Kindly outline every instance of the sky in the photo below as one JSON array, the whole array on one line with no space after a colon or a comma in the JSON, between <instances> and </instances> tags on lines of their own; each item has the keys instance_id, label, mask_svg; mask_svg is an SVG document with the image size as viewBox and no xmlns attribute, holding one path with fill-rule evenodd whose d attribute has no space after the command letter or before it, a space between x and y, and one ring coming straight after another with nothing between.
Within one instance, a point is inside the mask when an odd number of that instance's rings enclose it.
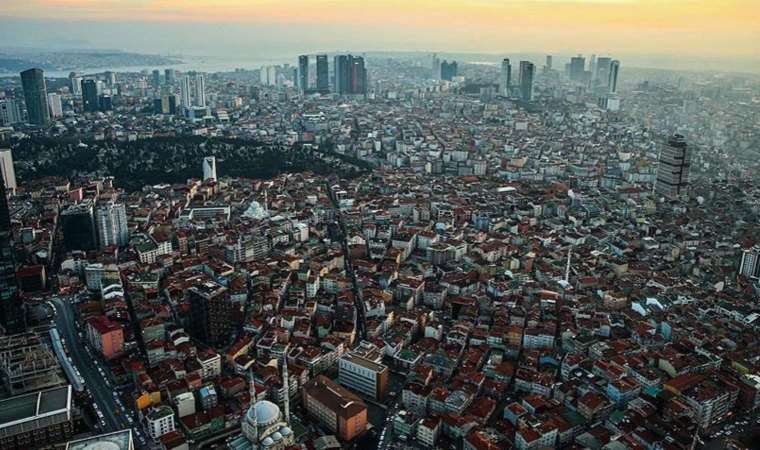
<instances>
[{"instance_id":1,"label":"sky","mask_svg":"<svg viewBox=\"0 0 760 450\"><path fill-rule=\"evenodd\" d=\"M0 38L5 45L27 46L113 48L151 53L218 54L229 56L256 54L266 58L279 52L296 53L347 49L357 51L390 50L504 53L529 52L564 54L587 53L623 55L661 55L685 58L760 59L760 0L0 0Z\"/></svg>"}]
</instances>

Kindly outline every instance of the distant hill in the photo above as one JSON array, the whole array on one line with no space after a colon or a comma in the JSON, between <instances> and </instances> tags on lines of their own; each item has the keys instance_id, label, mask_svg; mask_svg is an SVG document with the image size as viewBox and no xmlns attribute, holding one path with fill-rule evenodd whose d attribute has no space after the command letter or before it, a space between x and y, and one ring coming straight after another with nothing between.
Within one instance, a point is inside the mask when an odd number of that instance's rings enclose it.
<instances>
[{"instance_id":1,"label":"distant hill","mask_svg":"<svg viewBox=\"0 0 760 450\"><path fill-rule=\"evenodd\" d=\"M0 49L0 73L16 73L34 66L47 71L57 71L78 70L94 68L157 65L169 65L181 63L178 59L155 55L124 52L116 50L74 50L50 52L34 50L25 51L16 49L12 50Z\"/></svg>"}]
</instances>

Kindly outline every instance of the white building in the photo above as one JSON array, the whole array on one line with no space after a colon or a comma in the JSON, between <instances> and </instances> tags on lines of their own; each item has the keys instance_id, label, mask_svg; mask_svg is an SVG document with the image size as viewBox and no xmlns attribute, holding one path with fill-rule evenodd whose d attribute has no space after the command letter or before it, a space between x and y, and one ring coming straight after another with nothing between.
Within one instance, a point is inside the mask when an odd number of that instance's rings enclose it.
<instances>
[{"instance_id":1,"label":"white building","mask_svg":"<svg viewBox=\"0 0 760 450\"><path fill-rule=\"evenodd\" d=\"M174 412L169 406L163 406L153 410L147 415L146 419L148 427L148 434L155 440L168 433L175 431Z\"/></svg>"},{"instance_id":2,"label":"white building","mask_svg":"<svg viewBox=\"0 0 760 450\"><path fill-rule=\"evenodd\" d=\"M211 350L200 352L197 356L197 360L202 367L202 377L204 380L217 377L221 374L221 356L217 353Z\"/></svg>"},{"instance_id":3,"label":"white building","mask_svg":"<svg viewBox=\"0 0 760 450\"><path fill-rule=\"evenodd\" d=\"M195 414L196 410L196 403L194 394L191 392L183 392L185 393L178 394L175 398L175 402L177 407L177 411L180 418L190 415Z\"/></svg>"},{"instance_id":4,"label":"white building","mask_svg":"<svg viewBox=\"0 0 760 450\"><path fill-rule=\"evenodd\" d=\"M51 117L55 118L60 117L63 115L62 103L61 99L61 95L56 93L48 93L48 103L50 110Z\"/></svg>"},{"instance_id":5,"label":"white building","mask_svg":"<svg viewBox=\"0 0 760 450\"><path fill-rule=\"evenodd\" d=\"M190 77L187 75L182 78L180 85L181 97L181 105L184 110L192 106L191 101L191 88Z\"/></svg>"},{"instance_id":6,"label":"white building","mask_svg":"<svg viewBox=\"0 0 760 450\"><path fill-rule=\"evenodd\" d=\"M17 186L16 181L12 154L10 149L0 149L0 172L2 175L5 185L6 190L15 191Z\"/></svg>"},{"instance_id":7,"label":"white building","mask_svg":"<svg viewBox=\"0 0 760 450\"><path fill-rule=\"evenodd\" d=\"M215 181L217 180L216 165L216 161L214 156L206 156L203 161L203 181L211 180Z\"/></svg>"},{"instance_id":8,"label":"white building","mask_svg":"<svg viewBox=\"0 0 760 450\"><path fill-rule=\"evenodd\" d=\"M126 209L124 204L109 203L98 207L95 214L95 220L100 246L102 248L114 245L119 247L123 247L127 245L129 241L129 231L127 222Z\"/></svg>"},{"instance_id":9,"label":"white building","mask_svg":"<svg viewBox=\"0 0 760 450\"><path fill-rule=\"evenodd\" d=\"M755 279L760 278L760 245L756 245L749 249L745 249L743 252L739 270L740 275L749 278L753 278ZM6 188L8 185L6 182Z\"/></svg>"},{"instance_id":10,"label":"white building","mask_svg":"<svg viewBox=\"0 0 760 450\"><path fill-rule=\"evenodd\" d=\"M16 100L12 99L5 99L0 101L0 126L7 126L22 122L22 118L21 111L19 104Z\"/></svg>"},{"instance_id":11,"label":"white building","mask_svg":"<svg viewBox=\"0 0 760 450\"><path fill-rule=\"evenodd\" d=\"M388 377L388 370L387 366L353 354L344 354L339 361L339 373L338 382L345 387L373 399L379 400L383 398L387 389Z\"/></svg>"}]
</instances>

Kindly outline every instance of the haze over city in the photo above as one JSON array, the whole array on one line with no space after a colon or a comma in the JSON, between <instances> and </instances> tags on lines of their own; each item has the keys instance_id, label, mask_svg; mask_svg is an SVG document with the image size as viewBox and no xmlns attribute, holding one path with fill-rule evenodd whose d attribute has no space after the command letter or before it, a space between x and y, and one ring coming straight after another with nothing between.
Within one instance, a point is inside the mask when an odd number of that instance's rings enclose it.
<instances>
[{"instance_id":1,"label":"haze over city","mask_svg":"<svg viewBox=\"0 0 760 450\"><path fill-rule=\"evenodd\" d=\"M737 70L758 69L760 32L760 7L755 0L433 0L390 1L322 0L254 1L226 0L121 0L4 0L0 9L0 37L5 45L65 48L110 48L135 51L264 60L286 53L344 50L359 51L423 51L485 53L503 52L571 54L592 51L630 56L637 66L655 66L663 63L678 67L698 68L707 64L712 68L728 67Z\"/></svg>"},{"instance_id":2,"label":"haze over city","mask_svg":"<svg viewBox=\"0 0 760 450\"><path fill-rule=\"evenodd\" d=\"M0 0L0 450L756 450L760 440L760 4L755 0Z\"/></svg>"}]
</instances>

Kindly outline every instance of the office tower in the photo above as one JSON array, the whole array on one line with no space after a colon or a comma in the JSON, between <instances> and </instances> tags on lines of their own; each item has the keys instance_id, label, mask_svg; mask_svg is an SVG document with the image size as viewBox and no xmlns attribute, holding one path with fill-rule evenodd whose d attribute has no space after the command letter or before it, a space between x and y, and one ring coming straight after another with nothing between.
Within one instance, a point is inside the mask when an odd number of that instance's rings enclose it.
<instances>
[{"instance_id":1,"label":"office tower","mask_svg":"<svg viewBox=\"0 0 760 450\"><path fill-rule=\"evenodd\" d=\"M173 94L169 94L168 96L165 96L167 100L168 104L168 114L174 115L179 113L180 108L178 108L179 103L179 99L177 95Z\"/></svg>"},{"instance_id":2,"label":"office tower","mask_svg":"<svg viewBox=\"0 0 760 450\"><path fill-rule=\"evenodd\" d=\"M316 60L316 76L317 74L316 85L317 89L321 92L325 92L329 90L329 74L328 59L327 55L317 55Z\"/></svg>"},{"instance_id":3,"label":"office tower","mask_svg":"<svg viewBox=\"0 0 760 450\"><path fill-rule=\"evenodd\" d=\"M456 61L449 63L445 60L440 64L440 79L448 81L452 81L455 76L456 78L458 71L458 65Z\"/></svg>"},{"instance_id":4,"label":"office tower","mask_svg":"<svg viewBox=\"0 0 760 450\"><path fill-rule=\"evenodd\" d=\"M751 248L743 250L742 258L740 263L739 274L747 278L756 279L760 278L760 244L756 244Z\"/></svg>"},{"instance_id":5,"label":"office tower","mask_svg":"<svg viewBox=\"0 0 760 450\"><path fill-rule=\"evenodd\" d=\"M152 71L152 87L156 89L160 87L161 83L160 72L157 68Z\"/></svg>"},{"instance_id":6,"label":"office tower","mask_svg":"<svg viewBox=\"0 0 760 450\"><path fill-rule=\"evenodd\" d=\"M535 66L530 62L521 60L519 68L519 75L520 95L523 101L532 101L533 95L533 81L535 73Z\"/></svg>"},{"instance_id":7,"label":"office tower","mask_svg":"<svg viewBox=\"0 0 760 450\"><path fill-rule=\"evenodd\" d=\"M194 93L194 105L200 107L206 107L205 88L205 78L203 74L196 74L195 78Z\"/></svg>"},{"instance_id":8,"label":"office tower","mask_svg":"<svg viewBox=\"0 0 760 450\"><path fill-rule=\"evenodd\" d=\"M612 59L608 57L599 57L596 62L595 73L594 77L595 83L606 87L609 80L609 73Z\"/></svg>"},{"instance_id":9,"label":"office tower","mask_svg":"<svg viewBox=\"0 0 760 450\"><path fill-rule=\"evenodd\" d=\"M335 57L334 61L335 79L334 78L335 92L341 95L366 95L368 86L367 77L367 71L365 65L364 57L355 57L351 55L340 55Z\"/></svg>"},{"instance_id":10,"label":"office tower","mask_svg":"<svg viewBox=\"0 0 760 450\"><path fill-rule=\"evenodd\" d=\"M5 99L0 101L0 126L7 126L22 122L21 110L17 101L13 99Z\"/></svg>"},{"instance_id":11,"label":"office tower","mask_svg":"<svg viewBox=\"0 0 760 450\"><path fill-rule=\"evenodd\" d=\"M545 70L548 72L552 70L553 63L553 59L552 55L547 55L546 57Z\"/></svg>"},{"instance_id":12,"label":"office tower","mask_svg":"<svg viewBox=\"0 0 760 450\"><path fill-rule=\"evenodd\" d=\"M47 101L46 85L43 70L35 68L21 72L22 85L26 104L29 123L33 125L42 126L48 125L50 121L49 107Z\"/></svg>"},{"instance_id":13,"label":"office tower","mask_svg":"<svg viewBox=\"0 0 760 450\"><path fill-rule=\"evenodd\" d=\"M363 57L351 57L351 94L358 95L366 95L367 91L367 72L365 66L365 62Z\"/></svg>"},{"instance_id":14,"label":"office tower","mask_svg":"<svg viewBox=\"0 0 760 450\"><path fill-rule=\"evenodd\" d=\"M154 98L153 101L153 113L156 114L167 114L168 112L168 106L164 109L163 98Z\"/></svg>"},{"instance_id":15,"label":"office tower","mask_svg":"<svg viewBox=\"0 0 760 450\"><path fill-rule=\"evenodd\" d=\"M56 93L48 93L48 102L49 104L51 117L56 118L62 116L62 105L61 96Z\"/></svg>"},{"instance_id":16,"label":"office tower","mask_svg":"<svg viewBox=\"0 0 760 450\"><path fill-rule=\"evenodd\" d=\"M585 77L585 58L579 55L571 58L570 67L570 77L571 81L578 82L582 82Z\"/></svg>"},{"instance_id":17,"label":"office tower","mask_svg":"<svg viewBox=\"0 0 760 450\"><path fill-rule=\"evenodd\" d=\"M104 73L105 77L105 83L109 85L110 87L114 87L115 86L117 81L116 77L116 73L111 71L107 71Z\"/></svg>"},{"instance_id":18,"label":"office tower","mask_svg":"<svg viewBox=\"0 0 760 450\"><path fill-rule=\"evenodd\" d=\"M4 183L0 183L0 309L0 321L7 334L22 332L25 328L24 312L18 293L18 286L16 275L15 252L13 242L13 236L11 227L10 214Z\"/></svg>"},{"instance_id":19,"label":"office tower","mask_svg":"<svg viewBox=\"0 0 760 450\"><path fill-rule=\"evenodd\" d=\"M688 147L684 137L679 134L675 134L669 139L668 144L664 146L661 150L659 158L656 183L655 187L658 194L671 199L676 198L686 193L688 182L690 163L690 157Z\"/></svg>"},{"instance_id":20,"label":"office tower","mask_svg":"<svg viewBox=\"0 0 760 450\"><path fill-rule=\"evenodd\" d=\"M350 55L339 55L334 57L334 92L342 95L347 93L347 87L349 83L350 75L350 65L349 61Z\"/></svg>"},{"instance_id":21,"label":"office tower","mask_svg":"<svg viewBox=\"0 0 760 450\"><path fill-rule=\"evenodd\" d=\"M433 80L440 80L441 78L441 62L439 58L438 59L437 54L433 54L432 59L432 63L431 67L432 77Z\"/></svg>"},{"instance_id":22,"label":"office tower","mask_svg":"<svg viewBox=\"0 0 760 450\"><path fill-rule=\"evenodd\" d=\"M214 156L206 156L203 160L203 165L202 163L203 171L203 181L211 180L215 181L217 180L216 167L216 161Z\"/></svg>"},{"instance_id":23,"label":"office tower","mask_svg":"<svg viewBox=\"0 0 760 450\"><path fill-rule=\"evenodd\" d=\"M12 154L10 149L0 149L0 171L4 184L6 190L13 192L17 188Z\"/></svg>"},{"instance_id":24,"label":"office tower","mask_svg":"<svg viewBox=\"0 0 760 450\"><path fill-rule=\"evenodd\" d=\"M111 246L124 247L128 244L129 238L129 232L127 222L126 209L124 204L110 203L108 204L99 206L95 214L95 220L98 236L100 248L103 248Z\"/></svg>"},{"instance_id":25,"label":"office tower","mask_svg":"<svg viewBox=\"0 0 760 450\"><path fill-rule=\"evenodd\" d=\"M592 54L590 60L589 66L589 70L592 76L592 80L593 82L593 77L596 71L597 57L595 54Z\"/></svg>"},{"instance_id":26,"label":"office tower","mask_svg":"<svg viewBox=\"0 0 760 450\"><path fill-rule=\"evenodd\" d=\"M72 205L61 212L60 217L66 251L79 250L85 251L97 249L97 240L95 228L93 205L91 201L87 200L81 203Z\"/></svg>"},{"instance_id":27,"label":"office tower","mask_svg":"<svg viewBox=\"0 0 760 450\"><path fill-rule=\"evenodd\" d=\"M308 55L300 55L299 58L299 87L302 93L304 93L308 90L309 86L309 59Z\"/></svg>"},{"instance_id":28,"label":"office tower","mask_svg":"<svg viewBox=\"0 0 760 450\"><path fill-rule=\"evenodd\" d=\"M98 91L96 81L91 79L87 79L82 81L82 90L83 106L84 112L95 112L99 110Z\"/></svg>"},{"instance_id":29,"label":"office tower","mask_svg":"<svg viewBox=\"0 0 760 450\"><path fill-rule=\"evenodd\" d=\"M98 98L98 107L100 111L111 111L113 108L113 100L111 96L109 95L100 95Z\"/></svg>"},{"instance_id":30,"label":"office tower","mask_svg":"<svg viewBox=\"0 0 760 450\"><path fill-rule=\"evenodd\" d=\"M618 76L620 65L620 60L612 60L609 67L608 85L609 93L611 94L615 94L617 90L617 86Z\"/></svg>"},{"instance_id":31,"label":"office tower","mask_svg":"<svg viewBox=\"0 0 760 450\"><path fill-rule=\"evenodd\" d=\"M181 95L181 104L182 108L187 109L192 106L191 101L191 89L190 76L186 74L182 79L180 87Z\"/></svg>"},{"instance_id":32,"label":"office tower","mask_svg":"<svg viewBox=\"0 0 760 450\"><path fill-rule=\"evenodd\" d=\"M71 94L78 96L82 94L81 89L82 76L75 72L71 72L69 75L69 86Z\"/></svg>"},{"instance_id":33,"label":"office tower","mask_svg":"<svg viewBox=\"0 0 760 450\"><path fill-rule=\"evenodd\" d=\"M505 58L502 62L501 66L499 82L499 95L509 96L509 90L511 83L511 64L509 59Z\"/></svg>"},{"instance_id":34,"label":"office tower","mask_svg":"<svg viewBox=\"0 0 760 450\"><path fill-rule=\"evenodd\" d=\"M165 83L170 85L175 83L175 70L173 69L165 69Z\"/></svg>"},{"instance_id":35,"label":"office tower","mask_svg":"<svg viewBox=\"0 0 760 450\"><path fill-rule=\"evenodd\" d=\"M198 284L185 291L189 306L190 320L188 330L191 336L208 344L222 344L228 341L236 330L241 319L240 309L241 305L240 301L231 298L227 288L212 281L208 281L202 284Z\"/></svg>"}]
</instances>

